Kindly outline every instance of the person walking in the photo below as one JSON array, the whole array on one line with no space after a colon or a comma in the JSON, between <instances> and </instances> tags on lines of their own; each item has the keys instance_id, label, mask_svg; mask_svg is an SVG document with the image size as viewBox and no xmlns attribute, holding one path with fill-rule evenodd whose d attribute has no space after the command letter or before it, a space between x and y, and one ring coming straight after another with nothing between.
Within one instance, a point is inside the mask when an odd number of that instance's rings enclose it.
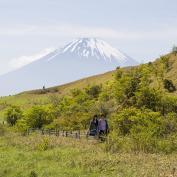
<instances>
[{"instance_id":1,"label":"person walking","mask_svg":"<svg viewBox=\"0 0 177 177\"><path fill-rule=\"evenodd\" d=\"M101 114L100 119L99 117L98 123L99 137L103 137L103 136L107 135L109 129L107 120L106 119L104 115L105 114Z\"/></svg>"},{"instance_id":2,"label":"person walking","mask_svg":"<svg viewBox=\"0 0 177 177\"><path fill-rule=\"evenodd\" d=\"M98 116L96 115L95 114L93 118L90 122L89 131L89 135L92 136L96 136L98 133Z\"/></svg>"}]
</instances>

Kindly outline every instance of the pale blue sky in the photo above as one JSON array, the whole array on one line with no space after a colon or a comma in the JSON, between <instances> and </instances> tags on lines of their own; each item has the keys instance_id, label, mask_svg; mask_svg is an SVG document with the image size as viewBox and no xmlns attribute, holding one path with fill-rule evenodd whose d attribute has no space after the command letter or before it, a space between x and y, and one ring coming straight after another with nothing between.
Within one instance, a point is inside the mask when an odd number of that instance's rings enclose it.
<instances>
[{"instance_id":1,"label":"pale blue sky","mask_svg":"<svg viewBox=\"0 0 177 177\"><path fill-rule=\"evenodd\" d=\"M0 74L7 72L15 67L14 64L34 59L53 48L62 46L74 38L83 37L97 37L106 41L116 48L121 50L138 61L144 61L151 60L165 53L169 52L174 44L177 44L177 0L0 0Z\"/></svg>"}]
</instances>

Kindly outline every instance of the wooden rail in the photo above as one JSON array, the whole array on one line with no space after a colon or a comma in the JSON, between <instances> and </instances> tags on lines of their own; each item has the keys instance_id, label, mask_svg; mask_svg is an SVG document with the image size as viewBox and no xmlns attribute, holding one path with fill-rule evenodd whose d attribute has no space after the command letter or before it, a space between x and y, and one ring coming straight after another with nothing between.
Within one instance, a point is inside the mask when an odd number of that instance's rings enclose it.
<instances>
[{"instance_id":1,"label":"wooden rail","mask_svg":"<svg viewBox=\"0 0 177 177\"><path fill-rule=\"evenodd\" d=\"M88 139L97 139L101 138L97 135L95 136L89 136L88 131L79 131L81 130L73 131L64 131L63 129L63 131L56 129L35 129L31 128L27 130L26 134L29 135L33 133L38 133L42 135L47 135L51 136L51 135L59 137L69 137L77 139L85 138ZM101 137L102 138L107 138L105 137Z\"/></svg>"}]
</instances>

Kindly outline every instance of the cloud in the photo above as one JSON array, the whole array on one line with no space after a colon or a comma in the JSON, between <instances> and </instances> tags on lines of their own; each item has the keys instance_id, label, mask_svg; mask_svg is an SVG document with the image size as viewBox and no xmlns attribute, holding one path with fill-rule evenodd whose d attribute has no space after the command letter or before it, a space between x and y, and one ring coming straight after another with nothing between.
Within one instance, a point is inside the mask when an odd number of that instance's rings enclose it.
<instances>
[{"instance_id":1,"label":"cloud","mask_svg":"<svg viewBox=\"0 0 177 177\"><path fill-rule=\"evenodd\" d=\"M114 39L133 40L143 40L162 39L177 38L177 28L176 26L172 27L165 26L148 30L140 30L114 29L107 27L96 27L67 24L63 24L59 25L18 25L14 27L0 27L0 36L36 36L67 37L73 38L84 37L92 37L107 38Z\"/></svg>"},{"instance_id":2,"label":"cloud","mask_svg":"<svg viewBox=\"0 0 177 177\"><path fill-rule=\"evenodd\" d=\"M11 60L10 60L9 64L10 68L15 69L17 69L28 64L33 62L34 61L38 60L43 57L50 53L51 52L55 50L54 48L47 48L43 50L38 53L37 53L33 55L26 56L22 56L17 58L15 58Z\"/></svg>"}]
</instances>

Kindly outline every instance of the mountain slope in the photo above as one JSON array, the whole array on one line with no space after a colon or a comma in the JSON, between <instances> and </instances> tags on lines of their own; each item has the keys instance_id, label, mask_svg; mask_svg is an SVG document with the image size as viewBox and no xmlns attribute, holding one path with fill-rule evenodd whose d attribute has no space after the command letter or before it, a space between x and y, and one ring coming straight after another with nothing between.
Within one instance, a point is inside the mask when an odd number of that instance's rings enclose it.
<instances>
[{"instance_id":1,"label":"mountain slope","mask_svg":"<svg viewBox=\"0 0 177 177\"><path fill-rule=\"evenodd\" d=\"M34 90L26 92L21 93L17 95L5 97L0 98L0 120L6 107L11 104L12 105L16 105L20 106L24 108L28 108L34 105L41 104L45 104L49 102L49 100L50 96L55 95L61 96L66 95L68 95L72 89L82 89L90 85L100 84L104 84L108 81L113 81L114 77L115 71L111 71L106 73L86 78L73 82L55 87L47 88L46 92L44 94L42 89ZM170 69L166 72L164 72L164 78L166 78L172 81L176 88L177 88L177 60L177 56L173 54L169 54L164 57L169 57L169 65ZM160 64L161 60L157 59L154 63L145 64L145 67L149 65L157 71L161 73L161 68ZM157 78L153 77L154 73L152 73L152 82L150 86L151 87L153 87L155 83L156 85L157 83ZM131 72L132 67L127 67L122 69L124 73L125 72ZM176 94L177 96L177 91L167 94L174 96L175 99ZM161 87L158 89L164 89L162 84L161 82ZM140 64L140 66L136 66L134 67L133 68L137 68L141 66Z\"/></svg>"},{"instance_id":2,"label":"mountain slope","mask_svg":"<svg viewBox=\"0 0 177 177\"><path fill-rule=\"evenodd\" d=\"M26 90L41 88L45 85L48 87L62 84L66 83L86 77L106 72L112 70L118 66L130 66L138 64L134 60L112 47L108 44L101 40L86 38L82 38L84 39L79 39L72 42L67 45L62 49L58 49L50 53L46 56L36 61L17 70L7 74L0 76L0 84L1 86L0 91L0 95L4 95L13 94Z\"/></svg>"},{"instance_id":3,"label":"mountain slope","mask_svg":"<svg viewBox=\"0 0 177 177\"><path fill-rule=\"evenodd\" d=\"M48 96L55 94L60 95L65 95L69 93L70 91L71 90L76 88L81 89L88 86L89 85L99 84L103 84L114 79L114 77L115 71L112 71L101 74L86 78L84 78L80 80L72 82L62 85L54 87L48 88L47 87L48 92L45 94L41 94L42 89L27 91L14 96L4 97L0 99L0 104L5 103L12 104L17 103L18 105L25 104L30 104L34 102L40 102L48 99ZM177 62L177 56L173 55L174 54L169 54L169 60L171 64L171 68L166 74L165 72L164 78L171 79L176 87L177 88ZM156 61L152 63L154 67L156 67L157 70L159 65L159 60L156 60ZM132 69L132 67L127 67L122 69L125 71L126 69L127 71ZM155 81L152 82L156 82L156 80L155 78L151 78ZM176 94L177 92L175 92L171 94ZM138 67L140 66L135 66Z\"/></svg>"}]
</instances>

